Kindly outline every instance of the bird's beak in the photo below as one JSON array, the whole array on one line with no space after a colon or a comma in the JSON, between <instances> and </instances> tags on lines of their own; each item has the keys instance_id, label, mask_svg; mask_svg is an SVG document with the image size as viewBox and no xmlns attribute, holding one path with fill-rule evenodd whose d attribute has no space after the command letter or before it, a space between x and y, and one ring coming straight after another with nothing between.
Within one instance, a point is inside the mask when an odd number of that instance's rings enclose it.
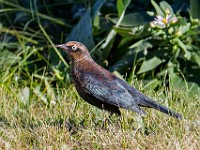
<instances>
[{"instance_id":1,"label":"bird's beak","mask_svg":"<svg viewBox=\"0 0 200 150\"><path fill-rule=\"evenodd\" d=\"M61 48L65 51L67 52L68 51L68 47L64 44L58 44L60 45L55 45L55 47L60 48Z\"/></svg>"},{"instance_id":2,"label":"bird's beak","mask_svg":"<svg viewBox=\"0 0 200 150\"><path fill-rule=\"evenodd\" d=\"M58 44L60 45L55 45L55 47L62 48L64 48L62 49L66 48L65 44Z\"/></svg>"}]
</instances>

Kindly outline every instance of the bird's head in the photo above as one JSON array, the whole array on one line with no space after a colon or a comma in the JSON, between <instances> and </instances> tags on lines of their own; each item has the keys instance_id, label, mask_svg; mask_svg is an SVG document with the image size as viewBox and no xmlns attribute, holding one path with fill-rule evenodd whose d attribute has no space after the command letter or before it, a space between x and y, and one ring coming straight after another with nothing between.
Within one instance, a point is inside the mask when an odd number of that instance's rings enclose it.
<instances>
[{"instance_id":1,"label":"bird's head","mask_svg":"<svg viewBox=\"0 0 200 150\"><path fill-rule=\"evenodd\" d=\"M66 52L73 61L78 61L85 58L91 58L90 54L87 49L85 45L79 42L75 41L71 41L64 44L56 45L55 45L56 47L61 48Z\"/></svg>"}]
</instances>

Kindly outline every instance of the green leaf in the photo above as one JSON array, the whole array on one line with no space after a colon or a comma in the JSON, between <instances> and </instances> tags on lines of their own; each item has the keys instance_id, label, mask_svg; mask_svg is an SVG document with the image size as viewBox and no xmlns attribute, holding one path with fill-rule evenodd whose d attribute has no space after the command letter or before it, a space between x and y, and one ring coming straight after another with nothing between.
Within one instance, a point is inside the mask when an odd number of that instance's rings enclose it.
<instances>
[{"instance_id":1,"label":"green leaf","mask_svg":"<svg viewBox=\"0 0 200 150\"><path fill-rule=\"evenodd\" d=\"M149 29L149 25L139 25L141 26L136 26L131 28L119 27L114 27L114 30L119 34L124 37L130 37L128 38L138 39L142 38L151 34L151 32L147 29Z\"/></svg>"},{"instance_id":2,"label":"green leaf","mask_svg":"<svg viewBox=\"0 0 200 150\"><path fill-rule=\"evenodd\" d=\"M78 23L73 29L68 37L67 37L65 41L69 41L73 40L81 42L86 45L86 47L90 50L92 50L93 49L95 45L92 34L92 21L90 13L91 12L90 8L88 8L84 15L80 20Z\"/></svg>"},{"instance_id":3,"label":"green leaf","mask_svg":"<svg viewBox=\"0 0 200 150\"><path fill-rule=\"evenodd\" d=\"M174 88L175 86L175 88L179 88L184 86L185 88L185 84L181 77L174 72L176 71L174 71L176 66L178 65L171 62L168 62L167 66L167 70L169 74L170 80L170 86Z\"/></svg>"},{"instance_id":4,"label":"green leaf","mask_svg":"<svg viewBox=\"0 0 200 150\"><path fill-rule=\"evenodd\" d=\"M155 12L151 11L150 11L145 12L150 16L155 16Z\"/></svg>"},{"instance_id":5,"label":"green leaf","mask_svg":"<svg viewBox=\"0 0 200 150\"><path fill-rule=\"evenodd\" d=\"M160 58L154 57L152 58L151 59L146 61L146 60L143 62L141 67L138 73L139 74L149 71L155 68L163 62L159 59Z\"/></svg>"},{"instance_id":6,"label":"green leaf","mask_svg":"<svg viewBox=\"0 0 200 150\"><path fill-rule=\"evenodd\" d=\"M107 58L110 52L113 45L114 40L116 35L116 33L114 29L112 29L105 40L106 41L102 44L101 49L103 49L103 52L102 53L104 57L104 59L108 59ZM130 0L124 0L124 8L122 13L119 18L118 22L116 23L115 27L118 27L123 19L126 9L130 3Z\"/></svg>"},{"instance_id":7,"label":"green leaf","mask_svg":"<svg viewBox=\"0 0 200 150\"><path fill-rule=\"evenodd\" d=\"M1 50L0 57L0 67L1 71L7 70L9 67L10 66L15 65L21 61L22 61L22 58L19 56L15 54L4 48L4 50ZM14 44L10 43L9 47L7 48L11 48L17 46Z\"/></svg>"},{"instance_id":8,"label":"green leaf","mask_svg":"<svg viewBox=\"0 0 200 150\"><path fill-rule=\"evenodd\" d=\"M144 57L143 51L146 49L153 46L150 43L143 40L141 40L137 42L130 47L129 48L130 50L116 62L113 66L108 69L113 72L114 71L116 70L121 71L127 69L127 67L132 65L134 62L134 61Z\"/></svg>"},{"instance_id":9,"label":"green leaf","mask_svg":"<svg viewBox=\"0 0 200 150\"><path fill-rule=\"evenodd\" d=\"M126 70L128 66L132 65L134 61L134 58L140 57L141 55L142 54L138 54L134 52L134 50L130 51L127 53L120 59L111 67L110 66L109 71L113 72L114 71L121 71L119 72Z\"/></svg>"},{"instance_id":10,"label":"green leaf","mask_svg":"<svg viewBox=\"0 0 200 150\"><path fill-rule=\"evenodd\" d=\"M120 17L124 9L124 5L122 0L117 0L117 4L118 16Z\"/></svg>"},{"instance_id":11,"label":"green leaf","mask_svg":"<svg viewBox=\"0 0 200 150\"><path fill-rule=\"evenodd\" d=\"M107 0L97 0L92 8L91 13L92 11L92 15L93 21L95 19L99 11L102 6L106 1Z\"/></svg>"},{"instance_id":12,"label":"green leaf","mask_svg":"<svg viewBox=\"0 0 200 150\"><path fill-rule=\"evenodd\" d=\"M179 77L176 73L172 72L170 74L170 82L171 84L170 85L175 88L184 88L185 87L185 83L180 76Z\"/></svg>"},{"instance_id":13,"label":"green leaf","mask_svg":"<svg viewBox=\"0 0 200 150\"><path fill-rule=\"evenodd\" d=\"M131 27L140 25L144 25L149 24L149 23L152 19L152 17L151 17L145 12L138 12L134 13L130 13L125 15L119 26L127 27ZM110 16L111 17L108 17L109 20L114 23L117 24L118 20L118 18Z\"/></svg>"},{"instance_id":14,"label":"green leaf","mask_svg":"<svg viewBox=\"0 0 200 150\"><path fill-rule=\"evenodd\" d=\"M147 85L146 83L144 87L145 89L148 88L154 89L163 83L161 82L163 81L161 81L157 79L152 79L154 80L148 80Z\"/></svg>"},{"instance_id":15,"label":"green leaf","mask_svg":"<svg viewBox=\"0 0 200 150\"><path fill-rule=\"evenodd\" d=\"M187 82L188 86L188 90L189 94L196 95L200 97L200 87L198 86L199 85L193 82Z\"/></svg>"},{"instance_id":16,"label":"green leaf","mask_svg":"<svg viewBox=\"0 0 200 150\"><path fill-rule=\"evenodd\" d=\"M197 62L196 63L200 68L200 54L196 53L194 53L193 52L192 57L191 59L195 61L193 62Z\"/></svg>"},{"instance_id":17,"label":"green leaf","mask_svg":"<svg viewBox=\"0 0 200 150\"><path fill-rule=\"evenodd\" d=\"M191 24L192 23L188 23L184 25L179 25L181 26L177 29L181 32L182 35L190 30Z\"/></svg>"},{"instance_id":18,"label":"green leaf","mask_svg":"<svg viewBox=\"0 0 200 150\"><path fill-rule=\"evenodd\" d=\"M113 30L111 30L111 31L106 38L105 42L101 45L102 50L103 48L103 54L105 60L108 56L113 45L114 40L116 35L116 32Z\"/></svg>"},{"instance_id":19,"label":"green leaf","mask_svg":"<svg viewBox=\"0 0 200 150\"><path fill-rule=\"evenodd\" d=\"M193 82L189 82L185 80L183 80L179 74L174 71L174 70L176 66L176 64L174 64L171 62L169 62L168 65L168 69L167 69L169 74L170 80L170 87L177 89L181 89L187 92L188 94L200 96L200 86L199 88L198 83Z\"/></svg>"},{"instance_id":20,"label":"green leaf","mask_svg":"<svg viewBox=\"0 0 200 150\"><path fill-rule=\"evenodd\" d=\"M154 0L151 0L151 2L154 7L156 11L157 15L159 15L163 17L165 16L165 15L161 9L158 5Z\"/></svg>"},{"instance_id":21,"label":"green leaf","mask_svg":"<svg viewBox=\"0 0 200 150\"><path fill-rule=\"evenodd\" d=\"M173 17L174 13L172 8L167 2L163 1L161 3L160 1L160 6L164 12L168 9L171 15L172 15Z\"/></svg>"},{"instance_id":22,"label":"green leaf","mask_svg":"<svg viewBox=\"0 0 200 150\"><path fill-rule=\"evenodd\" d=\"M97 15L100 9L105 2L107 0L97 0L92 8L91 12L92 14L93 25L97 27L99 26L99 21L100 23L99 16L100 15Z\"/></svg>"},{"instance_id":23,"label":"green leaf","mask_svg":"<svg viewBox=\"0 0 200 150\"><path fill-rule=\"evenodd\" d=\"M187 50L187 46L178 38L175 39L175 40L179 46L185 53L184 57L189 60L191 57L191 52Z\"/></svg>"},{"instance_id":24,"label":"green leaf","mask_svg":"<svg viewBox=\"0 0 200 150\"><path fill-rule=\"evenodd\" d=\"M191 15L193 19L200 19L200 8L199 10L200 6L200 1L198 0L190 0L190 9Z\"/></svg>"},{"instance_id":25,"label":"green leaf","mask_svg":"<svg viewBox=\"0 0 200 150\"><path fill-rule=\"evenodd\" d=\"M144 40L141 40L137 42L130 46L129 49L131 49L135 48L137 51L138 52L146 50L144 49L152 48L152 44Z\"/></svg>"},{"instance_id":26,"label":"green leaf","mask_svg":"<svg viewBox=\"0 0 200 150\"><path fill-rule=\"evenodd\" d=\"M117 0L117 4L118 16L120 17L125 9L126 9L130 2L130 0Z\"/></svg>"}]
</instances>

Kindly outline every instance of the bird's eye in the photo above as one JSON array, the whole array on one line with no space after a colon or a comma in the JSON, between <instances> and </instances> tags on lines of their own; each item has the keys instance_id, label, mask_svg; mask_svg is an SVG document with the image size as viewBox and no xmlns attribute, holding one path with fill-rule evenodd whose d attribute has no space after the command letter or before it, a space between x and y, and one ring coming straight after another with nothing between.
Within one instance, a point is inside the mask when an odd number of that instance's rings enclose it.
<instances>
[{"instance_id":1,"label":"bird's eye","mask_svg":"<svg viewBox=\"0 0 200 150\"><path fill-rule=\"evenodd\" d=\"M77 50L77 46L75 44L73 47L72 45L72 50Z\"/></svg>"}]
</instances>

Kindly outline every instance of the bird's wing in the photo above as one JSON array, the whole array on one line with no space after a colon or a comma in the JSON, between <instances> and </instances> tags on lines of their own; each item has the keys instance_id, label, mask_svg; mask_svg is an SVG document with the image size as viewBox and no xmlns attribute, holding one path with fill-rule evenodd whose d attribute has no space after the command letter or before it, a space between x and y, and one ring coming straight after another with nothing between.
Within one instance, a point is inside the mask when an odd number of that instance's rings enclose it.
<instances>
[{"instance_id":1,"label":"bird's wing","mask_svg":"<svg viewBox=\"0 0 200 150\"><path fill-rule=\"evenodd\" d=\"M145 112L141 110L135 101L133 97L128 91L128 90L124 88L125 87L116 81L118 80L108 80L110 79L100 77L93 74L91 75L85 74L83 80L86 82L84 87L84 91L89 94L98 99L106 103L127 109L137 112L141 114L145 114Z\"/></svg>"},{"instance_id":2,"label":"bird's wing","mask_svg":"<svg viewBox=\"0 0 200 150\"><path fill-rule=\"evenodd\" d=\"M138 105L140 106L153 108L160 111L164 113L172 116L178 118L182 118L182 115L181 115L174 111L154 101L147 97L137 90L122 80L116 77L115 81L122 85L125 89L127 89L134 99L137 104Z\"/></svg>"}]
</instances>

